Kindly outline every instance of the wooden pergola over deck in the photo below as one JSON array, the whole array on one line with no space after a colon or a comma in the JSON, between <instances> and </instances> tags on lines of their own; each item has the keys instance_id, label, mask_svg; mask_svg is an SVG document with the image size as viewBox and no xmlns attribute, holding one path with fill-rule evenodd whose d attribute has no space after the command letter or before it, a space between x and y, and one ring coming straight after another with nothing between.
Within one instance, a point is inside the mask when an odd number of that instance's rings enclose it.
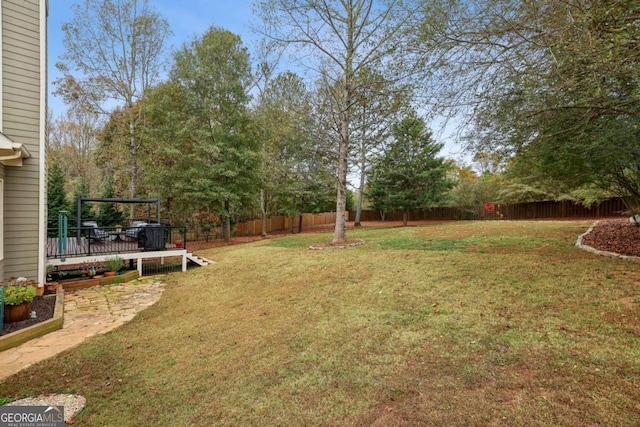
<instances>
[{"instance_id":1,"label":"wooden pergola over deck","mask_svg":"<svg viewBox=\"0 0 640 427\"><path fill-rule=\"evenodd\" d=\"M95 198L80 196L76 196L76 213L77 223L76 225L79 230L82 226L82 204L85 202L120 203L127 204L147 204L147 209L148 211L147 218L150 223L151 217L150 206L155 203L156 207L156 223L161 224L160 211L160 198L150 199L133 199L111 198Z\"/></svg>"}]
</instances>

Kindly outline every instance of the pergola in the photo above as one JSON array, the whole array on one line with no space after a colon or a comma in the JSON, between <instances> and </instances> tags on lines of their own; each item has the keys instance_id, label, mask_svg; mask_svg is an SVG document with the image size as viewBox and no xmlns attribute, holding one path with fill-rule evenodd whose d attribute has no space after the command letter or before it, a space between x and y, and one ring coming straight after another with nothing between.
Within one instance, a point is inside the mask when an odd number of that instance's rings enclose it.
<instances>
[{"instance_id":1,"label":"pergola","mask_svg":"<svg viewBox=\"0 0 640 427\"><path fill-rule=\"evenodd\" d=\"M133 199L111 198L95 198L80 196L76 197L77 213L77 229L79 234L82 224L82 220L81 216L82 208L82 203L87 202L121 203L126 204L147 204L147 215L149 222L151 218L151 208L152 204L156 204L156 215L157 223L160 224L160 198L152 199Z\"/></svg>"}]
</instances>

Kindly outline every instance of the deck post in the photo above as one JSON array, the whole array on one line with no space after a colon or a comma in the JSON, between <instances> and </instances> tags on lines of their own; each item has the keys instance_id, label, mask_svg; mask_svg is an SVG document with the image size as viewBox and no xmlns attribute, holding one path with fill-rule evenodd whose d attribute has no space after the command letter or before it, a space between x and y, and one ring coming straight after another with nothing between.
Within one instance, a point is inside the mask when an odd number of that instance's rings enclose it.
<instances>
[{"instance_id":1,"label":"deck post","mask_svg":"<svg viewBox=\"0 0 640 427\"><path fill-rule=\"evenodd\" d=\"M138 258L137 261L137 269L140 277L144 276L143 275L143 271L142 258Z\"/></svg>"},{"instance_id":2,"label":"deck post","mask_svg":"<svg viewBox=\"0 0 640 427\"><path fill-rule=\"evenodd\" d=\"M182 272L185 272L187 269L187 257L185 252L182 256Z\"/></svg>"}]
</instances>

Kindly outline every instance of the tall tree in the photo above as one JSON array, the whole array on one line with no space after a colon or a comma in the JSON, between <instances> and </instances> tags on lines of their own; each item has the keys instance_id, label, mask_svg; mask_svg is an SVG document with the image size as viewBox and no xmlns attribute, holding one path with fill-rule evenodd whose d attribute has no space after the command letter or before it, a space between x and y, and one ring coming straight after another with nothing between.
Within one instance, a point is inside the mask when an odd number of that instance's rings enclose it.
<instances>
[{"instance_id":1,"label":"tall tree","mask_svg":"<svg viewBox=\"0 0 640 427\"><path fill-rule=\"evenodd\" d=\"M475 0L452 2L458 7L451 9L446 25L429 27L448 43L443 62L450 66L442 80L449 90L443 91L450 103L466 108L475 126L470 129L470 146L477 151L493 151L512 158L526 179L542 181L567 191L588 183L617 188L619 192L633 197L635 206L640 207L640 132L637 127L640 120L640 51L636 42L640 37L640 3L632 0L610 0L606 1L576 0L558 1Z\"/></svg>"},{"instance_id":2,"label":"tall tree","mask_svg":"<svg viewBox=\"0 0 640 427\"><path fill-rule=\"evenodd\" d=\"M56 163L65 171L65 177L71 182L81 175L91 188L97 188L99 183L99 174L93 156L96 145L96 135L97 119L95 115L80 108L74 108L67 111L64 117L49 120L49 131L46 149L48 161Z\"/></svg>"},{"instance_id":3,"label":"tall tree","mask_svg":"<svg viewBox=\"0 0 640 427\"><path fill-rule=\"evenodd\" d=\"M57 227L58 215L60 211L68 210L68 205L67 194L65 190L65 176L64 171L58 163L54 162L50 162L49 165L47 187L47 226L49 229L53 229Z\"/></svg>"},{"instance_id":4,"label":"tall tree","mask_svg":"<svg viewBox=\"0 0 640 427\"><path fill-rule=\"evenodd\" d=\"M151 8L148 0L84 0L83 3L72 6L74 15L71 21L63 25L65 50L57 66L65 75L55 82L58 93L64 96L65 101L71 104L79 102L97 112L107 113L114 103L121 106L126 113L128 128L128 146L130 157L130 194L133 199L137 196L138 172L138 153L143 139L136 130L143 119L144 109L134 109L135 104L152 84L158 80L165 51L165 44L170 32L167 21Z\"/></svg>"},{"instance_id":5,"label":"tall tree","mask_svg":"<svg viewBox=\"0 0 640 427\"><path fill-rule=\"evenodd\" d=\"M325 208L334 190L332 175L332 168L322 152L321 143L315 136L311 94L300 77L290 72L286 72L279 75L268 84L261 94L255 111L262 130L265 176L265 190L264 195L265 209L269 214L300 215L305 212L310 212Z\"/></svg>"},{"instance_id":6,"label":"tall tree","mask_svg":"<svg viewBox=\"0 0 640 427\"><path fill-rule=\"evenodd\" d=\"M119 224L122 225L124 222L124 214L116 208L115 204L110 202L101 202L98 207L97 219L100 225L111 227L114 227ZM107 175L104 180L101 196L103 198L115 198L114 183L113 178L109 175Z\"/></svg>"},{"instance_id":7,"label":"tall tree","mask_svg":"<svg viewBox=\"0 0 640 427\"><path fill-rule=\"evenodd\" d=\"M123 197L130 197L131 174L130 172L131 158L129 150L129 125L128 114L125 109L117 107L110 112L107 120L103 124L102 128L97 133L97 146L94 152L94 160L101 171L103 177L110 177L113 184L114 196ZM156 146L150 138L144 138L136 154L138 175L139 179L136 185L138 195L147 193L145 174L145 166L148 162L148 157L153 155ZM146 121L136 126L136 138L145 137L149 131ZM143 101L137 101L134 105L134 114L138 112L140 108L146 109L146 103L143 108ZM136 218L130 210L131 219ZM148 88L146 97L150 91ZM131 204L130 208L135 207Z\"/></svg>"},{"instance_id":8,"label":"tall tree","mask_svg":"<svg viewBox=\"0 0 640 427\"><path fill-rule=\"evenodd\" d=\"M192 190L191 182L196 180L198 170L193 162L196 140L192 132L193 118L189 116L187 95L184 89L176 82L168 81L149 90L145 96L146 108L146 116L144 137L149 140L149 146L153 146L152 155L143 156L140 167L145 170L140 183L146 189L148 196L161 197L163 208L167 208L166 217L185 225L195 213L206 211L208 207L200 200L192 199L189 194Z\"/></svg>"},{"instance_id":9,"label":"tall tree","mask_svg":"<svg viewBox=\"0 0 640 427\"><path fill-rule=\"evenodd\" d=\"M403 120L395 125L393 131L394 139L386 151L374 165L369 191L369 195L376 207L385 211L398 210L403 211L403 224L407 226L408 212L415 209L434 206L444 201L452 183L447 176L450 166L444 159L437 156L443 145L434 142L422 119L414 112L410 112Z\"/></svg>"},{"instance_id":10,"label":"tall tree","mask_svg":"<svg viewBox=\"0 0 640 427\"><path fill-rule=\"evenodd\" d=\"M402 108L410 105L408 96L410 92L407 87L398 87L393 91L394 83L386 80L380 74L362 69L358 76L359 83L356 90L357 100L354 105L353 122L354 133L353 138L353 169L359 176L359 183L356 188L358 197L354 225L361 226L360 222L364 192L370 167L370 161L383 150L385 143L390 136L393 124L399 120L402 113Z\"/></svg>"},{"instance_id":11,"label":"tall tree","mask_svg":"<svg viewBox=\"0 0 640 427\"><path fill-rule=\"evenodd\" d=\"M351 141L354 130L352 124L353 107L357 99L356 91L358 83L356 76L364 69L373 69L393 75L392 81L415 71L411 56L405 56L401 64L391 58L407 46L409 27L408 22L414 18L413 9L407 10L401 6L414 3L397 0L377 1L373 0L267 0L259 3L257 10L263 21L263 26L259 31L275 42L291 48L291 53L323 82L329 94L335 122L338 126L337 161L336 169L337 183L336 222L333 241L338 243L346 239L345 210L346 206L348 163Z\"/></svg>"},{"instance_id":12,"label":"tall tree","mask_svg":"<svg viewBox=\"0 0 640 427\"><path fill-rule=\"evenodd\" d=\"M80 176L73 181L73 191L71 199L68 202L69 220L75 223L79 219L77 218L78 198L81 197L90 197L90 190L87 180ZM81 221L95 220L95 214L91 205L87 203L82 203L80 217Z\"/></svg>"},{"instance_id":13,"label":"tall tree","mask_svg":"<svg viewBox=\"0 0 640 427\"><path fill-rule=\"evenodd\" d=\"M158 155L153 158L155 170L149 172L159 177L158 182L171 182L174 205L181 202L194 208L194 212L210 212L219 214L223 223L223 236L227 241L230 237L232 212L240 207L255 206L261 175L260 160L260 143L248 107L249 97L248 92L252 79L249 55L239 37L226 30L212 27L202 36L184 45L175 55L175 61L170 74L170 82L159 87L150 97L150 125L156 129L154 140L161 141L158 145ZM158 193L165 194L167 187L157 189Z\"/></svg>"}]
</instances>

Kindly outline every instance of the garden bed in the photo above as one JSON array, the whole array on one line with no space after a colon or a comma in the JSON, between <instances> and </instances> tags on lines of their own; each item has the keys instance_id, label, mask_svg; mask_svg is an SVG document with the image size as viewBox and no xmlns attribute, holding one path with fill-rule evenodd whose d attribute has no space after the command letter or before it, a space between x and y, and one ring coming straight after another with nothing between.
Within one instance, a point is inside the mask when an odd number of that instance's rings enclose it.
<instances>
[{"instance_id":1,"label":"garden bed","mask_svg":"<svg viewBox=\"0 0 640 427\"><path fill-rule=\"evenodd\" d=\"M30 318L26 320L17 322L4 323L2 331L0 331L0 337L16 331L36 324L52 318L54 313L55 303L55 295L48 296L36 297L31 303L31 310L36 312L36 318Z\"/></svg>"},{"instance_id":2,"label":"garden bed","mask_svg":"<svg viewBox=\"0 0 640 427\"><path fill-rule=\"evenodd\" d=\"M83 289L95 286L106 285L128 282L139 277L139 274L137 270L131 270L115 276L110 277L90 278L89 277L64 280L59 282L66 291L73 291L79 289Z\"/></svg>"},{"instance_id":3,"label":"garden bed","mask_svg":"<svg viewBox=\"0 0 640 427\"><path fill-rule=\"evenodd\" d=\"M0 352L16 346L33 339L62 328L64 321L64 293L62 287L59 287L55 295L45 296L43 300L50 300L54 301L53 314L49 319L44 316L34 323L25 323L35 319L31 319L21 322L13 322L20 325L11 326L13 331L0 336ZM32 304L32 309L37 312L43 308L36 309ZM4 324L5 327L13 324Z\"/></svg>"}]
</instances>

